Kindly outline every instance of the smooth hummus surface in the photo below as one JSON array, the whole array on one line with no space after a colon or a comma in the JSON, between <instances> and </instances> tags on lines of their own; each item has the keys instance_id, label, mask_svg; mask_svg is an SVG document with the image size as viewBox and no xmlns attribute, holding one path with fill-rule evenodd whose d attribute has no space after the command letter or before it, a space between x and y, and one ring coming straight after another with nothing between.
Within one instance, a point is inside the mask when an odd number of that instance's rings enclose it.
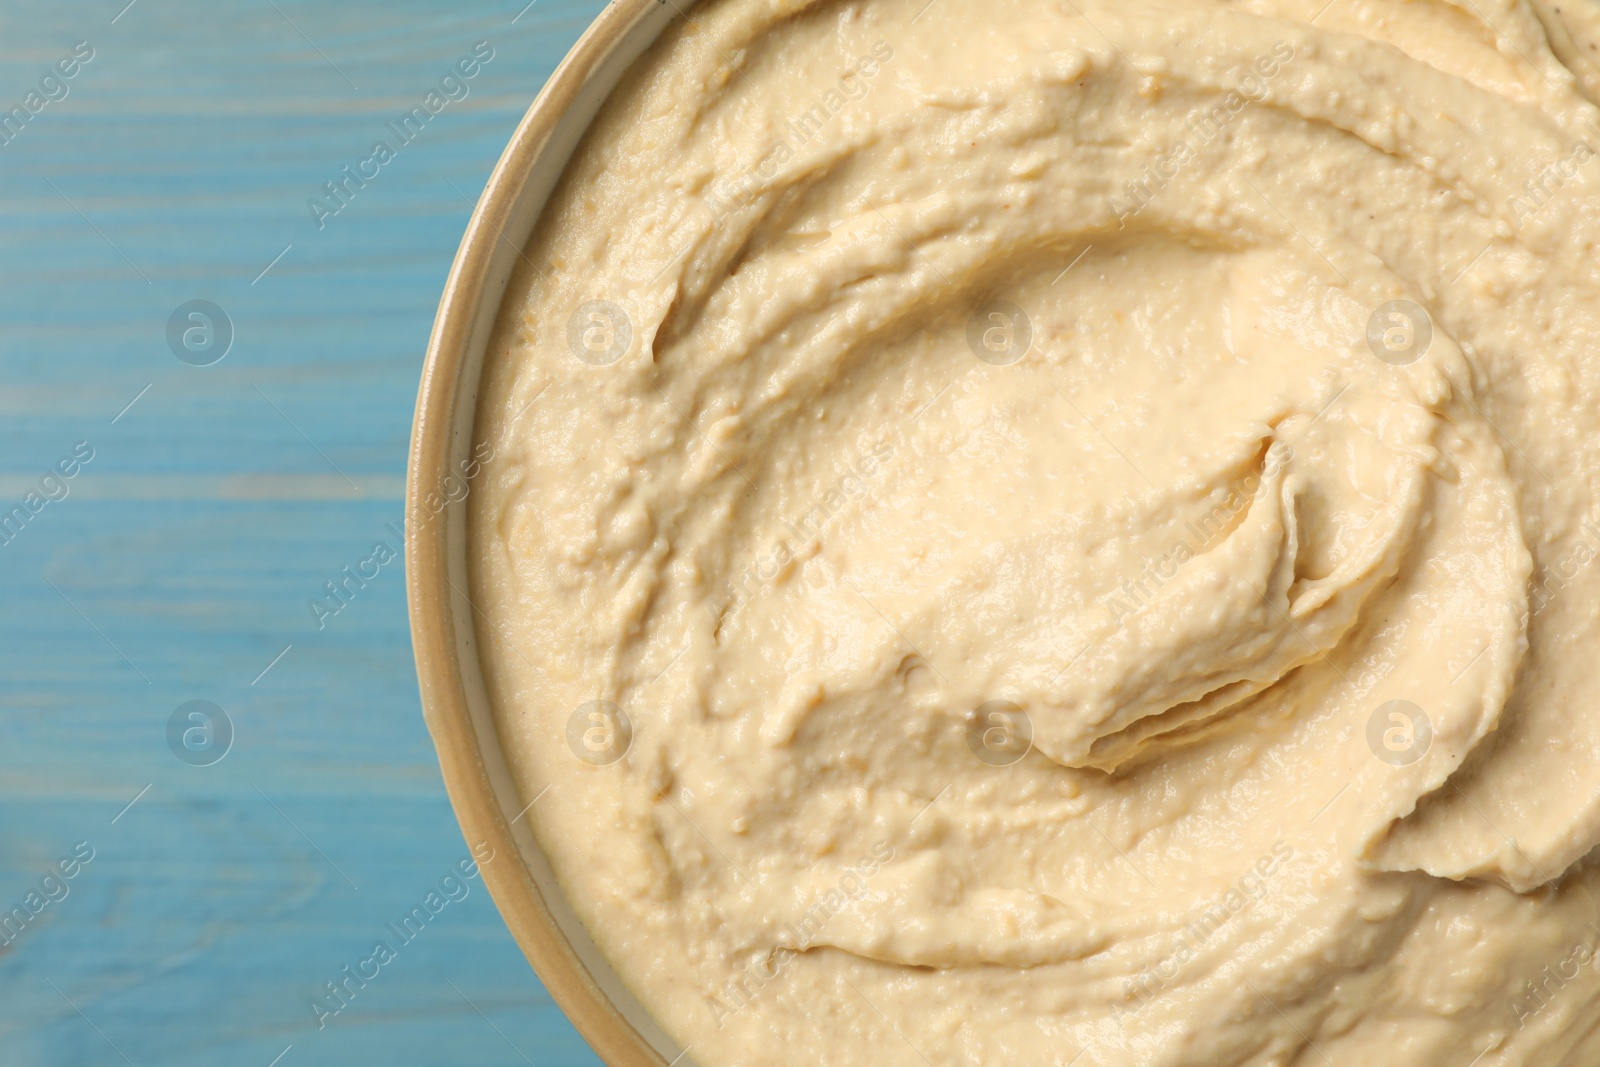
<instances>
[{"instance_id":1,"label":"smooth hummus surface","mask_svg":"<svg viewBox=\"0 0 1600 1067\"><path fill-rule=\"evenodd\" d=\"M495 711L536 834L579 916L641 1002L701 1065L1596 1066L1600 1058L1600 790L1600 200L1600 54L1593 0L814 0L719 0L677 21L616 92L574 158L526 249L485 368L476 434L495 451L471 495L472 597Z\"/></svg>"}]
</instances>

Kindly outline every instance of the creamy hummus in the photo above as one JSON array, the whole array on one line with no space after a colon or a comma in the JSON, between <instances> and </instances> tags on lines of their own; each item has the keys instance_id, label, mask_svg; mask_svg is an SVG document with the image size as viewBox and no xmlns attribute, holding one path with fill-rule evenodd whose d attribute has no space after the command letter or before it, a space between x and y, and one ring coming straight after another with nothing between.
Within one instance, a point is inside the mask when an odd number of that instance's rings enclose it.
<instances>
[{"instance_id":1,"label":"creamy hummus","mask_svg":"<svg viewBox=\"0 0 1600 1067\"><path fill-rule=\"evenodd\" d=\"M494 456L471 499L472 587L492 700L536 834L579 915L636 995L701 1065L1592 1066L1600 1062L1600 871L1587 857L1600 841L1600 200L1600 42L1592 0L720 0L676 24L623 83L580 148L527 249L485 370L477 434Z\"/></svg>"}]
</instances>

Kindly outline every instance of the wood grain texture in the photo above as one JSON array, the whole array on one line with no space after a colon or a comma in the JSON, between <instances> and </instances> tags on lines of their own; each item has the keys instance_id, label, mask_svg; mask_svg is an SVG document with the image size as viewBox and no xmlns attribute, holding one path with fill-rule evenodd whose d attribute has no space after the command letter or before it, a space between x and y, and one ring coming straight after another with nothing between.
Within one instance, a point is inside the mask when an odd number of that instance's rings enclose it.
<instances>
[{"instance_id":1,"label":"wood grain texture","mask_svg":"<svg viewBox=\"0 0 1600 1067\"><path fill-rule=\"evenodd\" d=\"M81 40L95 55L0 150L0 516L24 502L50 468L84 441L95 456L0 548L0 917L21 905L79 841L95 855L0 951L0 1064L37 1067L368 1064L593 1064L596 1060L539 987L477 880L406 945L389 929L466 856L419 712L399 560L388 564L319 629L306 602L383 542L397 548L407 440L420 363L437 298L474 200L512 129L551 70L603 4L599 0L475 1L460 5L278 0L221 5L185 0L7 4L0 12L0 111L10 110ZM361 159L477 43L488 40L495 57L319 229L306 202ZM236 334L225 359L201 368L176 359L165 336L173 309L197 297L217 303ZM190 767L168 749L168 718L196 698L225 708L237 736L224 760ZM397 953L321 1030L308 1001L385 940Z\"/></svg>"}]
</instances>

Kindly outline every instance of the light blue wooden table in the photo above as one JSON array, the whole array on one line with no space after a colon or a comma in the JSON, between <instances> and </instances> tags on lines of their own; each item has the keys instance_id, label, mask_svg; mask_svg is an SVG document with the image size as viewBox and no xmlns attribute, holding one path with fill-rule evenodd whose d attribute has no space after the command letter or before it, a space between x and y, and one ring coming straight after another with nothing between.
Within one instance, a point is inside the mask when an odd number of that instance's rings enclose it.
<instances>
[{"instance_id":1,"label":"light blue wooden table","mask_svg":"<svg viewBox=\"0 0 1600 1067\"><path fill-rule=\"evenodd\" d=\"M515 124L555 64L603 4L589 0L471 0L466 3L148 0L7 3L0 11L0 111L22 108L0 127L0 666L0 921L0 1064L31 1067L562 1064L597 1062L539 985L475 880L320 1028L309 1000L365 958L465 855L420 715L399 561L388 564L319 629L307 603L384 541L395 547L414 394L436 300L474 200ZM225 758L205 766L224 738L183 717L169 745L169 719L195 699L224 709L235 734ZM181 317L169 345L168 318L193 299L213 301L232 323L232 346L217 363L224 323ZM398 148L363 185L347 182L341 207L323 186L369 164L377 140ZM403 145L389 127L433 92L442 103ZM440 82L482 40L494 55L465 81Z\"/></svg>"}]
</instances>

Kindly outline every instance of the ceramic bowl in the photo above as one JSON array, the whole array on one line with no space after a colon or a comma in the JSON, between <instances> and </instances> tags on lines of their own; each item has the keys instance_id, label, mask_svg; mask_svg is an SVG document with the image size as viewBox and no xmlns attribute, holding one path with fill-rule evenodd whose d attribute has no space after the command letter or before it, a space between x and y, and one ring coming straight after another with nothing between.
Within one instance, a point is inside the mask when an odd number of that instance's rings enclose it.
<instances>
[{"instance_id":1,"label":"ceramic bowl","mask_svg":"<svg viewBox=\"0 0 1600 1067\"><path fill-rule=\"evenodd\" d=\"M621 982L573 912L529 828L497 731L483 680L476 628L485 624L468 598L466 498L451 502L439 489L467 461L473 443L480 371L515 263L586 128L628 69L693 0L613 0L564 59L526 113L495 169L472 215L444 289L428 348L416 408L408 471L406 553L409 612L423 708L452 804L469 844L489 843L497 858L482 865L483 877L505 921L552 997L603 1060L612 1067L662 1067L680 1052Z\"/></svg>"}]
</instances>

